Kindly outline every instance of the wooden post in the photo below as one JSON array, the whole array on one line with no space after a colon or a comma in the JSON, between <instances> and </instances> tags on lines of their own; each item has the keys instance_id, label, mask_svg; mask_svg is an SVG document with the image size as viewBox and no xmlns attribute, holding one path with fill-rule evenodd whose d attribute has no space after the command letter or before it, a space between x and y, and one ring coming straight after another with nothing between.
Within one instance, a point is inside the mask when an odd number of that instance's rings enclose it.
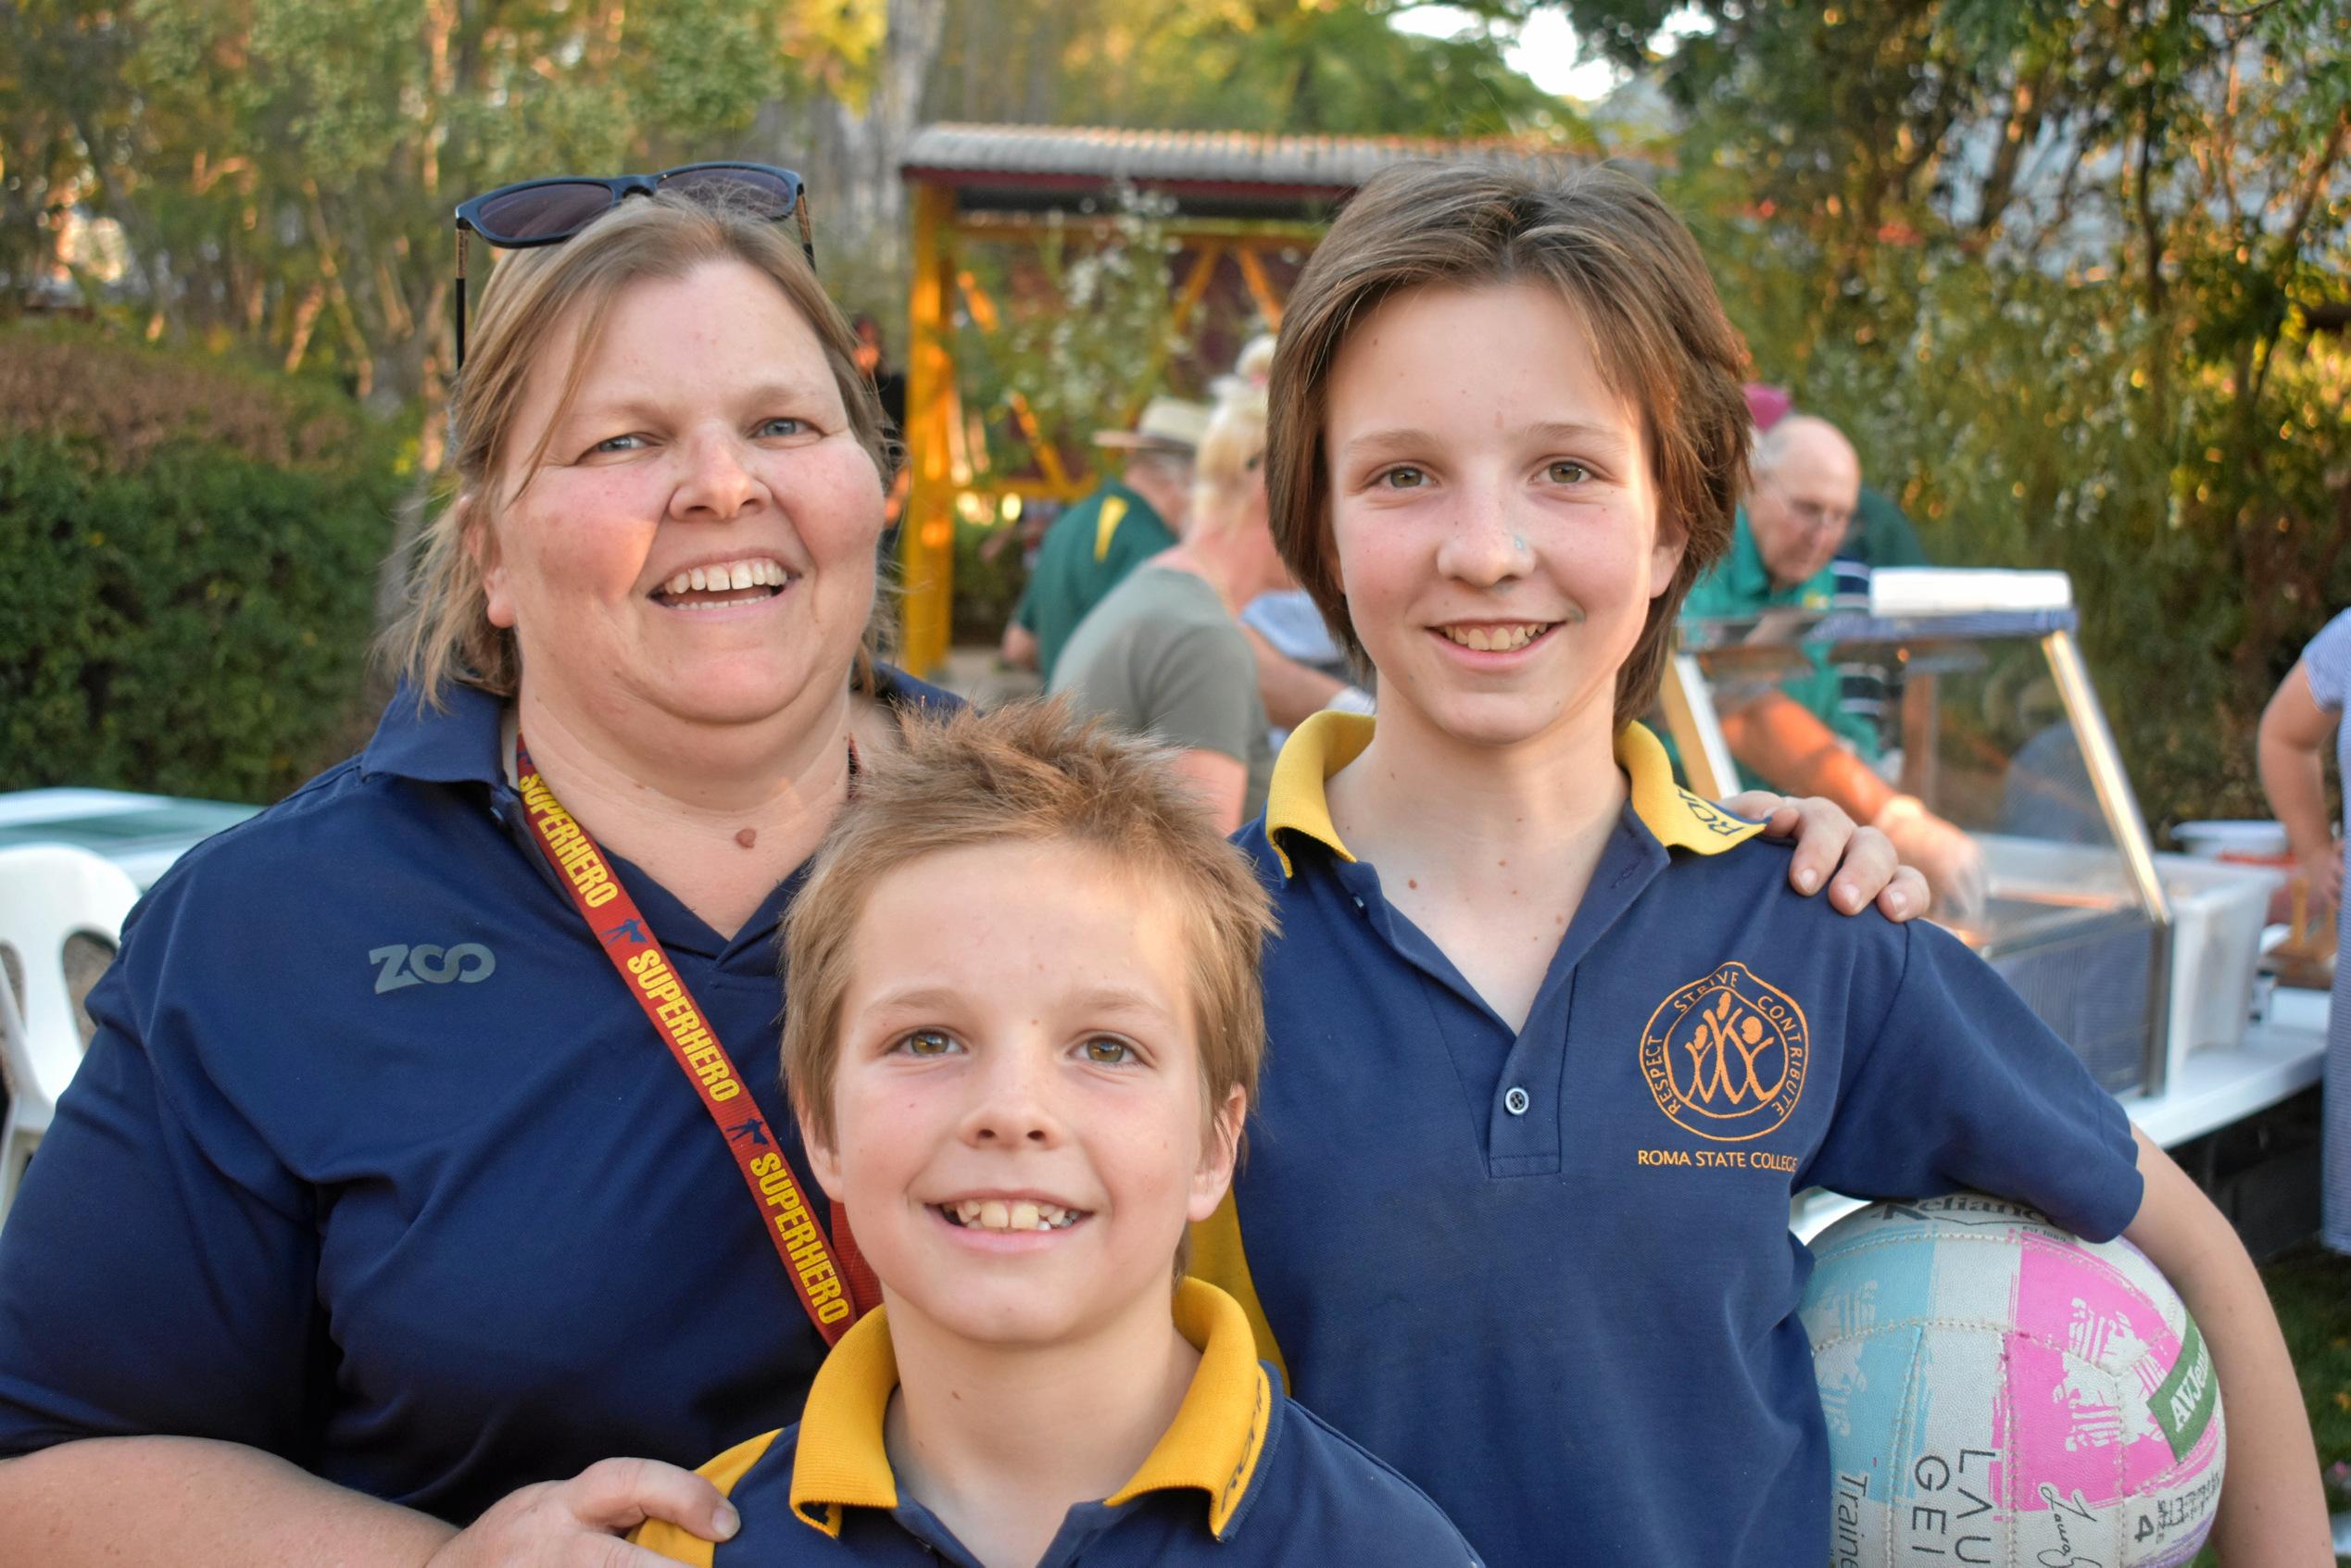
<instances>
[{"instance_id":1,"label":"wooden post","mask_svg":"<svg viewBox=\"0 0 2351 1568\"><path fill-rule=\"evenodd\" d=\"M924 182L914 190L906 441L911 483L899 536L902 594L899 657L908 672L926 679L944 669L951 636L955 486L950 463L950 432L956 400L949 306L954 281L947 236L955 201L951 189Z\"/></svg>"}]
</instances>

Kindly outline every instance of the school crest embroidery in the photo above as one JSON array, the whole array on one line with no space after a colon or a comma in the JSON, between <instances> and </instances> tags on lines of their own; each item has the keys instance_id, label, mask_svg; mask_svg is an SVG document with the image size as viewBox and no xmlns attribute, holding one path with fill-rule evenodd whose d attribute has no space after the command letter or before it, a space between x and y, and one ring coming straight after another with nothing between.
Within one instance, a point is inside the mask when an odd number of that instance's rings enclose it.
<instances>
[{"instance_id":1,"label":"school crest embroidery","mask_svg":"<svg viewBox=\"0 0 2351 1568\"><path fill-rule=\"evenodd\" d=\"M1808 1032L1804 1011L1792 997L1755 975L1742 963L1731 961L1673 992L1653 1012L1641 1037L1640 1057L1643 1076L1661 1110L1678 1127L1713 1142L1745 1142L1770 1133L1783 1123L1801 1099L1808 1058Z\"/></svg>"}]
</instances>

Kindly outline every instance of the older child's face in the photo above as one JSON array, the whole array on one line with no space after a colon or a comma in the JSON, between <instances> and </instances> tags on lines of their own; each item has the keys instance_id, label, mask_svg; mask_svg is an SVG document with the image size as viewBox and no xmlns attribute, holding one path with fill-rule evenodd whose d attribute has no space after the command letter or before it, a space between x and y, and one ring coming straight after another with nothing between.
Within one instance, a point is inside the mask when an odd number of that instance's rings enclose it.
<instances>
[{"instance_id":1,"label":"older child's face","mask_svg":"<svg viewBox=\"0 0 2351 1568\"><path fill-rule=\"evenodd\" d=\"M1425 288L1392 296L1352 330L1329 374L1326 431L1335 553L1353 626L1378 671L1383 716L1402 706L1445 734L1478 745L1510 745L1579 721L1612 729L1616 673L1638 640L1652 598L1668 586L1684 541L1680 528L1663 528L1641 416L1603 382L1582 323L1553 289L1531 283L1466 289Z\"/></svg>"},{"instance_id":2,"label":"older child's face","mask_svg":"<svg viewBox=\"0 0 2351 1568\"><path fill-rule=\"evenodd\" d=\"M871 890L853 939L856 967L844 1000L832 1149L810 1138L811 1160L824 1188L846 1205L861 1247L885 1286L895 1322L917 1312L965 1339L1043 1346L1087 1336L1134 1311L1166 1313L1172 1260L1187 1223L1211 1214L1228 1184L1241 1107L1238 1089L1212 1135L1203 1112L1187 967L1188 936L1173 897L1140 885L1093 852L1064 845L999 844L932 855L884 876Z\"/></svg>"}]
</instances>

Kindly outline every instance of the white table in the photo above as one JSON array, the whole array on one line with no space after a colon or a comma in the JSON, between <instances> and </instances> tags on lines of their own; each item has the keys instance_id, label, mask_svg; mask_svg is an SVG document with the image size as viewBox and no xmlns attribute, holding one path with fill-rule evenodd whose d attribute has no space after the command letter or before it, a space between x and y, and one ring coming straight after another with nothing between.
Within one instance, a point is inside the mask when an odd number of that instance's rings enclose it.
<instances>
[{"instance_id":1,"label":"white table","mask_svg":"<svg viewBox=\"0 0 2351 1568\"><path fill-rule=\"evenodd\" d=\"M2262 1018L2249 1025L2244 1042L2234 1048L2208 1047L2191 1052L2160 1095L2131 1095L2121 1101L2131 1121L2159 1145L2170 1148L2279 1103L2320 1081L2326 1044L2331 1002L2327 992L2280 987ZM1799 1194L1791 1205L1791 1227L1806 1241L1836 1220L1863 1206L1862 1200L1815 1187Z\"/></svg>"}]
</instances>

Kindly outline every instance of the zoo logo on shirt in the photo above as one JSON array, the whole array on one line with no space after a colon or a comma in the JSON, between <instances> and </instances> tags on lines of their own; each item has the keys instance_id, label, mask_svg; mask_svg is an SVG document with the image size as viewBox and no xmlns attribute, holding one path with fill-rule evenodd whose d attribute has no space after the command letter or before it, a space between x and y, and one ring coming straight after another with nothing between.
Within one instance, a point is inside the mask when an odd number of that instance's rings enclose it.
<instances>
[{"instance_id":1,"label":"zoo logo on shirt","mask_svg":"<svg viewBox=\"0 0 2351 1568\"><path fill-rule=\"evenodd\" d=\"M1808 1027L1800 1004L1736 960L1673 992L1655 1010L1642 1032L1639 1056L1643 1077L1661 1111L1679 1128L1715 1143L1744 1143L1782 1126L1802 1098L1808 1059ZM1760 1158L1734 1162L1781 1165Z\"/></svg>"}]
</instances>

